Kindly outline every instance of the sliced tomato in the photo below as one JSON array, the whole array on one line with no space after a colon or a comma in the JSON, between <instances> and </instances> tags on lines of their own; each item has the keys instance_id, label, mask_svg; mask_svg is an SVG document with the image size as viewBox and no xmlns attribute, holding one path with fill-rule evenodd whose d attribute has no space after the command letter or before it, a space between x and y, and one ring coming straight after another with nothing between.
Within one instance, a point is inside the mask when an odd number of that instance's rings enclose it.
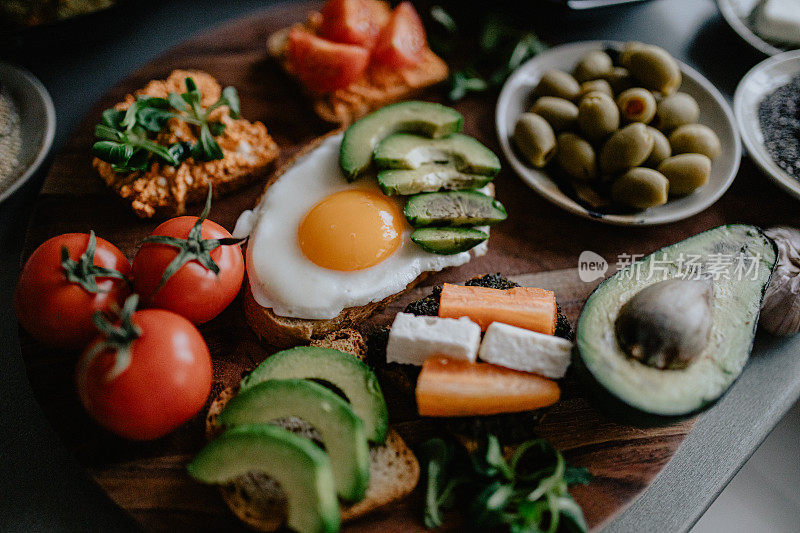
<instances>
[{"instance_id":1,"label":"sliced tomato","mask_svg":"<svg viewBox=\"0 0 800 533\"><path fill-rule=\"evenodd\" d=\"M322 21L319 31L320 36L336 42L360 45L371 49L374 45L380 31L387 24L391 13L387 3L377 0L329 0L322 9Z\"/></svg>"},{"instance_id":2,"label":"sliced tomato","mask_svg":"<svg viewBox=\"0 0 800 533\"><path fill-rule=\"evenodd\" d=\"M348 86L360 78L369 63L369 51L364 47L358 45L338 43L319 37L300 27L294 27L290 32L288 50L288 58L293 70L307 88L316 92L328 92Z\"/></svg>"},{"instance_id":3,"label":"sliced tomato","mask_svg":"<svg viewBox=\"0 0 800 533\"><path fill-rule=\"evenodd\" d=\"M404 68L416 66L420 61L427 44L424 26L416 10L411 3L406 1L401 3L395 8L389 21L379 34L377 42L373 51L373 58L377 63L394 68Z\"/></svg>"}]
</instances>

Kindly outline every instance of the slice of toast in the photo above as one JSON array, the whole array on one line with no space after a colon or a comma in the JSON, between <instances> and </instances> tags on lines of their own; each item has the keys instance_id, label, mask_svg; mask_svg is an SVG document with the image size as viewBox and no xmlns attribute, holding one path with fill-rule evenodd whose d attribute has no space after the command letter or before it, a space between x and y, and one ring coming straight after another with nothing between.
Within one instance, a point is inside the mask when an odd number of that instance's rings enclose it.
<instances>
[{"instance_id":1,"label":"slice of toast","mask_svg":"<svg viewBox=\"0 0 800 533\"><path fill-rule=\"evenodd\" d=\"M306 91L318 116L326 121L343 125L348 125L372 111L391 103L412 98L420 93L424 89L447 79L449 72L447 64L427 47L416 67L396 69L371 64L363 76L348 87L325 93ZM288 39L291 28L284 28L272 34L268 40L268 52L288 74L294 75L287 57ZM320 24L321 14L316 12L310 14L307 21L301 26L314 32Z\"/></svg>"},{"instance_id":2,"label":"slice of toast","mask_svg":"<svg viewBox=\"0 0 800 533\"><path fill-rule=\"evenodd\" d=\"M227 106L222 106L213 112L211 117L225 125L225 130L216 139L224 154L224 159L196 163L191 157L176 167L154 161L148 170L129 173L120 173L113 170L110 164L97 158L92 161L104 182L125 200L129 201L134 212L142 218L183 214L187 204L202 200L206 197L209 185L213 185L214 197L225 194L269 174L279 154L278 146L269 134L263 123L231 118ZM207 107L219 99L222 89L216 79L202 71L174 70L166 80L152 80L143 88L116 105L116 109L125 110L132 104L137 96L168 97L170 92L182 93L186 91L185 78L192 77L202 94L201 104ZM196 131L186 123L177 119L170 119L164 131L158 134L158 142L167 146L176 142L197 142Z\"/></svg>"},{"instance_id":3,"label":"slice of toast","mask_svg":"<svg viewBox=\"0 0 800 533\"><path fill-rule=\"evenodd\" d=\"M306 319L278 316L270 308L266 308L257 303L251 291L249 281L245 278L243 304L247 323L260 339L274 347L285 348L308 343L315 339L320 339L333 332L358 324L405 294L427 277L429 273L423 272L402 291L380 301L361 306L344 309L337 317L330 319ZM342 130L335 130L313 141L299 151L274 173L265 186L265 191L302 157L319 146L329 136L338 134Z\"/></svg>"},{"instance_id":4,"label":"slice of toast","mask_svg":"<svg viewBox=\"0 0 800 533\"><path fill-rule=\"evenodd\" d=\"M352 520L408 495L416 486L419 479L420 469L417 459L398 434L390 429L386 442L382 446L370 446L370 482L363 500L354 504L341 506L341 521ZM284 524L286 516L286 497L279 485L265 475L250 473L225 486L219 487L223 499L235 515L247 525L259 531L275 531ZM366 343L356 330L342 330L316 342L317 346L340 349L363 359L366 354ZM225 405L235 394L233 388L225 388L212 402L206 418L206 433L209 440L220 432L216 420ZM282 427L318 442L320 438L316 430L301 420L293 417L279 421Z\"/></svg>"}]
</instances>

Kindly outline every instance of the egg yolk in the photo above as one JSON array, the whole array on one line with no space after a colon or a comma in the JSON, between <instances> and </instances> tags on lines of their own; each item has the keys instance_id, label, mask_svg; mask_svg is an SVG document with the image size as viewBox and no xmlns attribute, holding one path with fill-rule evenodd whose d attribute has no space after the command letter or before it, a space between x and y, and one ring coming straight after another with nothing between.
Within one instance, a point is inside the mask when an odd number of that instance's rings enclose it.
<instances>
[{"instance_id":1,"label":"egg yolk","mask_svg":"<svg viewBox=\"0 0 800 533\"><path fill-rule=\"evenodd\" d=\"M299 245L305 256L320 267L341 271L353 271L372 267L390 256L399 246L403 229L403 216L394 202L380 193L362 190L346 190L330 195L311 208L299 225L298 236Z\"/></svg>"}]
</instances>

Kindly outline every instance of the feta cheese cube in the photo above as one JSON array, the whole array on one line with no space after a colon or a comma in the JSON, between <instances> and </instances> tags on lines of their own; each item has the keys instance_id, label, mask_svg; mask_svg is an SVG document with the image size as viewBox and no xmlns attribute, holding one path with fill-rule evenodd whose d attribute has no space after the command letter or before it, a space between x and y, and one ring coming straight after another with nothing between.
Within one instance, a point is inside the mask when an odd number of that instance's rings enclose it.
<instances>
[{"instance_id":1,"label":"feta cheese cube","mask_svg":"<svg viewBox=\"0 0 800 533\"><path fill-rule=\"evenodd\" d=\"M536 373L549 378L560 378L564 376L569 365L573 344L565 339L493 321L488 327L480 347L478 357L484 361L517 370Z\"/></svg>"},{"instance_id":2,"label":"feta cheese cube","mask_svg":"<svg viewBox=\"0 0 800 533\"><path fill-rule=\"evenodd\" d=\"M481 335L480 326L465 317L456 319L398 313L391 327L386 353L387 361L420 366L430 357L438 355L475 362Z\"/></svg>"}]
</instances>

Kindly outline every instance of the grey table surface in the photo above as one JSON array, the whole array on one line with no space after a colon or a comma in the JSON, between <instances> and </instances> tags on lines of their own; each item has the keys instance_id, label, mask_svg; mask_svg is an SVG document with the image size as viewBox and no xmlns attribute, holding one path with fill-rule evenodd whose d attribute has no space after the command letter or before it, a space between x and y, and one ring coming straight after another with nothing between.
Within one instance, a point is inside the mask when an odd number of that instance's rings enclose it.
<instances>
[{"instance_id":1,"label":"grey table surface","mask_svg":"<svg viewBox=\"0 0 800 533\"><path fill-rule=\"evenodd\" d=\"M132 521L103 494L66 450L45 419L30 390L21 357L11 299L29 213L45 175L43 171L0 207L0 403L0 529L4 531L111 531L136 529ZM607 531L688 531L800 394L800 338L783 342L764 337L758 340L749 365L729 393L703 416L673 459L646 492L607 527ZM140 3L102 31L90 31L77 43L14 51L0 50L0 58L27 67L42 80L54 98L58 124L53 153L57 152L94 101L128 73L188 37L221 22L265 7L265 0L174 0ZM561 42L590 39L640 40L657 43L702 72L730 99L740 77L762 58L727 27L712 0L655 0L643 3L582 13L564 13L547 8L531 23L534 27L547 24L546 36Z\"/></svg>"}]
</instances>

